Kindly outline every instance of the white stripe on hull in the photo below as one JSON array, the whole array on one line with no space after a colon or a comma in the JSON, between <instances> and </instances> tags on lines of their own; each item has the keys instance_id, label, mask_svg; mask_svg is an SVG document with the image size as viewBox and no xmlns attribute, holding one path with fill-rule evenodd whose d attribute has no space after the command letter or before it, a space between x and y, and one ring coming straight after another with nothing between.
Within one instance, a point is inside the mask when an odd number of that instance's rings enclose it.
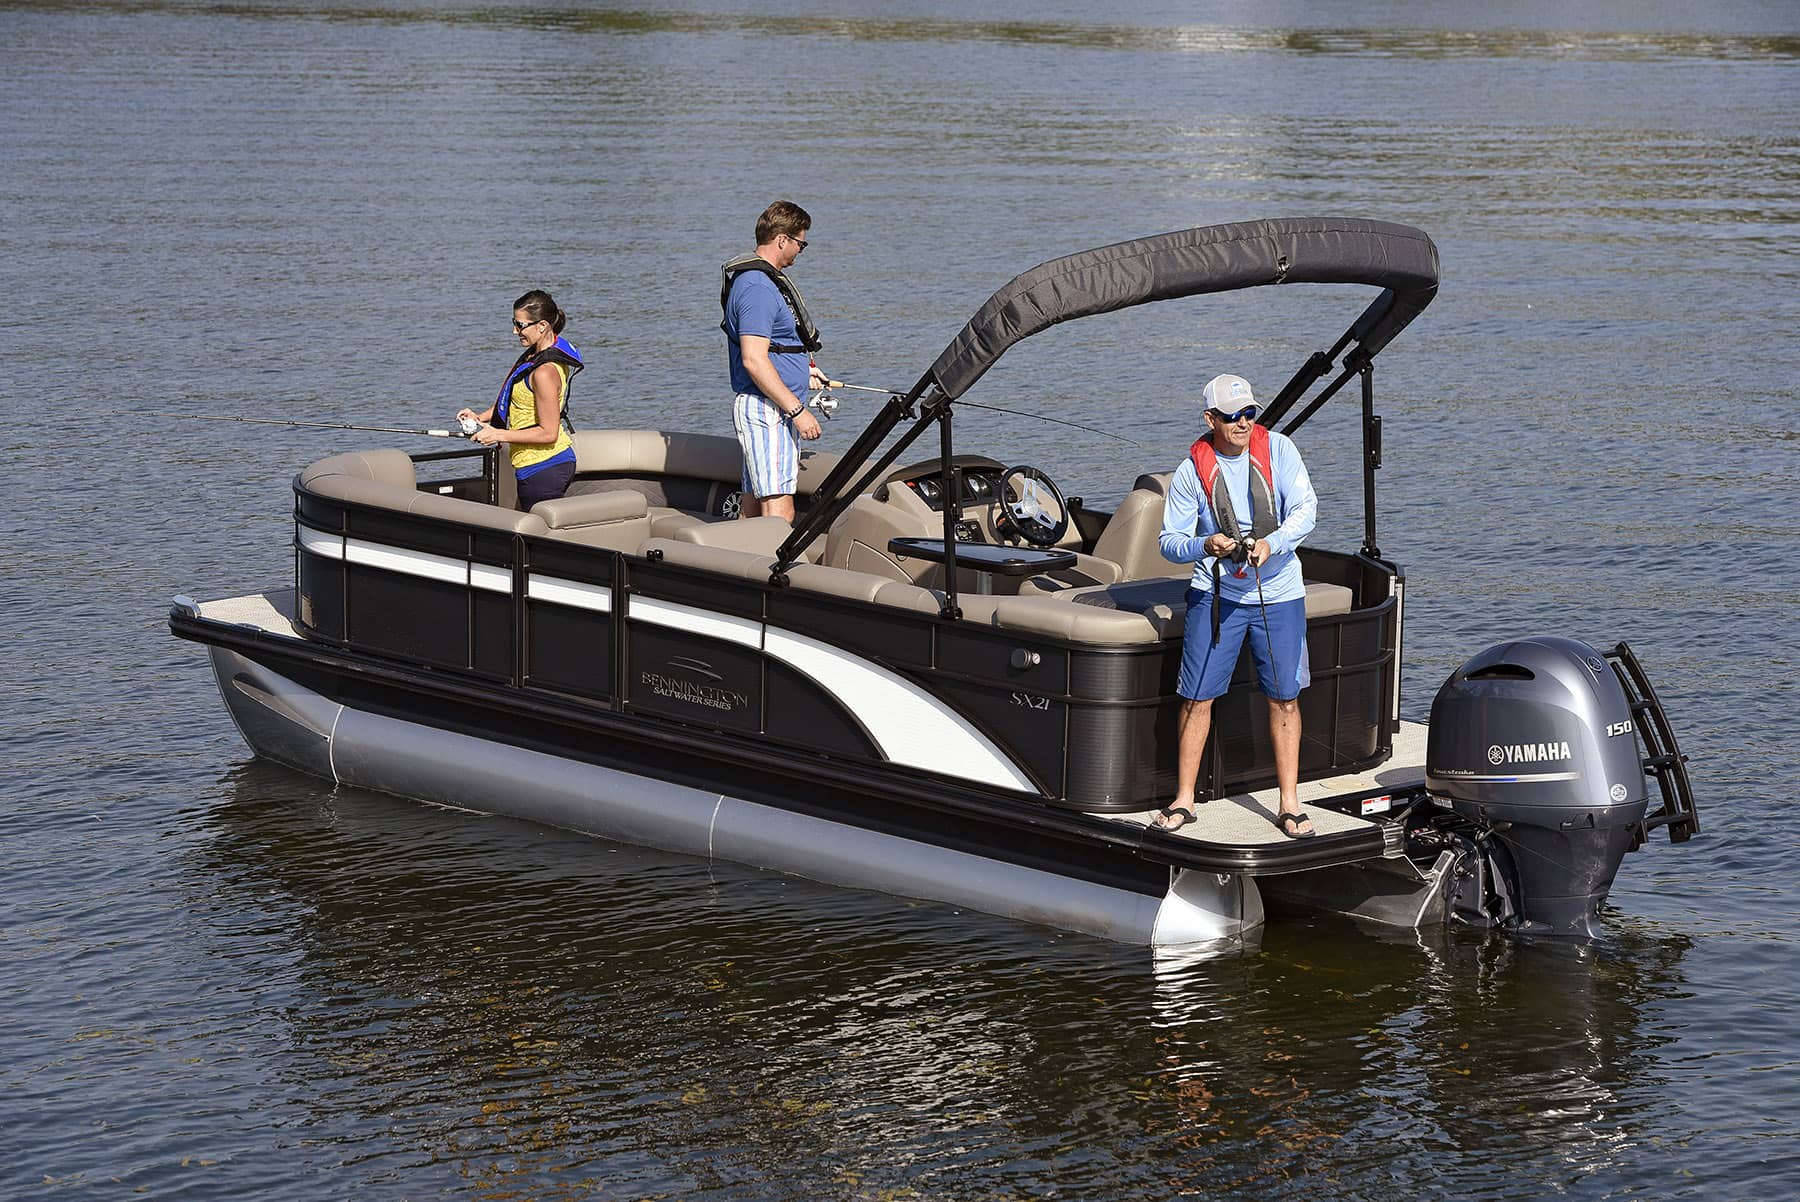
<instances>
[{"instance_id":1,"label":"white stripe on hull","mask_svg":"<svg viewBox=\"0 0 1800 1202\"><path fill-rule=\"evenodd\" d=\"M1041 792L1013 759L952 708L908 680L860 656L797 633L763 625L757 620L633 594L628 602L629 619L760 650L801 673L858 718L883 755L893 763L1035 795ZM298 528L301 550L382 570L510 594L513 575L505 569ZM613 612L615 602L610 588L531 573L526 584L528 598L600 612Z\"/></svg>"},{"instance_id":2,"label":"white stripe on hull","mask_svg":"<svg viewBox=\"0 0 1800 1202\"><path fill-rule=\"evenodd\" d=\"M983 783L1035 794L1040 792L1001 750L956 712L913 683L869 661L832 645L770 626L765 630L765 649L770 656L799 670L856 715L890 761Z\"/></svg>"},{"instance_id":3,"label":"white stripe on hull","mask_svg":"<svg viewBox=\"0 0 1800 1202\"><path fill-rule=\"evenodd\" d=\"M613 607L613 590L608 586L559 579L531 572L527 584L527 598L602 613L612 612Z\"/></svg>"}]
</instances>

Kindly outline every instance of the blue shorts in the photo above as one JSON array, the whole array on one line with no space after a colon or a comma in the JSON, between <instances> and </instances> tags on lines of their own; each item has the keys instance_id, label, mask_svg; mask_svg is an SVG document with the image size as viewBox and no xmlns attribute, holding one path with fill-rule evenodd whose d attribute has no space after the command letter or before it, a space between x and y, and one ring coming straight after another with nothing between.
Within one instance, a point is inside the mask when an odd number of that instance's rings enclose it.
<instances>
[{"instance_id":1,"label":"blue shorts","mask_svg":"<svg viewBox=\"0 0 1800 1202\"><path fill-rule=\"evenodd\" d=\"M797 435L776 404L758 394L738 393L733 402L733 424L743 455L742 486L746 492L760 498L793 494L797 485L799 453Z\"/></svg>"},{"instance_id":2,"label":"blue shorts","mask_svg":"<svg viewBox=\"0 0 1800 1202\"><path fill-rule=\"evenodd\" d=\"M1301 599L1267 604L1267 633L1265 637L1263 607L1254 601L1239 603L1220 601L1220 639L1215 646L1212 639L1212 592L1190 587L1186 593L1187 611L1182 660L1177 693L1190 700L1211 700L1226 693L1243 645L1248 636L1262 692L1272 700L1293 700L1311 681L1306 643L1305 600Z\"/></svg>"}]
</instances>

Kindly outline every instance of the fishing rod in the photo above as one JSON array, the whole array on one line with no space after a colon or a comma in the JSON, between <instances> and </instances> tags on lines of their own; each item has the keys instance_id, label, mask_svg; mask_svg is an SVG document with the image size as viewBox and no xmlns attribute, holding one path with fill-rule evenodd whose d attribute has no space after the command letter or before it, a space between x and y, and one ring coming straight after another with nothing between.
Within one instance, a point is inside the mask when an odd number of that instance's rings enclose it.
<instances>
[{"instance_id":1,"label":"fishing rod","mask_svg":"<svg viewBox=\"0 0 1800 1202\"><path fill-rule=\"evenodd\" d=\"M274 425L289 427L387 433L463 439L469 436L474 430L424 429L362 425L356 424L311 422L280 419L264 419L227 415L214 415L156 412L111 412L97 415L113 417L152 417L157 418Z\"/></svg>"},{"instance_id":2,"label":"fishing rod","mask_svg":"<svg viewBox=\"0 0 1800 1202\"><path fill-rule=\"evenodd\" d=\"M1141 445L1134 441L1107 430L1077 422L1024 411L958 399L955 404L1072 427L1124 442L1135 447ZM846 389L895 396L904 396L906 391L851 384L838 380L826 380L825 390ZM828 419L837 406L837 399L822 396L813 402Z\"/></svg>"}]
</instances>

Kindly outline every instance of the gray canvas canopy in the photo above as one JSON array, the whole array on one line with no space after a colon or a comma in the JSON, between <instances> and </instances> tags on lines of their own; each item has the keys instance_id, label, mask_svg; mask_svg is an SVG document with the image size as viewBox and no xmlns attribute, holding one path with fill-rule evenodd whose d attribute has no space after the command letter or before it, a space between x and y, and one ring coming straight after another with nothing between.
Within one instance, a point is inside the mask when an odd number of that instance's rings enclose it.
<instances>
[{"instance_id":1,"label":"gray canvas canopy","mask_svg":"<svg viewBox=\"0 0 1800 1202\"><path fill-rule=\"evenodd\" d=\"M1196 228L1128 241L1051 260L1020 275L992 295L936 359L927 376L947 398L961 397L1013 344L1064 321L1184 296L1287 283L1367 284L1384 289L1353 326L1355 339L1369 356L1379 351L1432 301L1439 281L1436 245L1422 231L1398 224L1347 218L1283 218Z\"/></svg>"}]
</instances>

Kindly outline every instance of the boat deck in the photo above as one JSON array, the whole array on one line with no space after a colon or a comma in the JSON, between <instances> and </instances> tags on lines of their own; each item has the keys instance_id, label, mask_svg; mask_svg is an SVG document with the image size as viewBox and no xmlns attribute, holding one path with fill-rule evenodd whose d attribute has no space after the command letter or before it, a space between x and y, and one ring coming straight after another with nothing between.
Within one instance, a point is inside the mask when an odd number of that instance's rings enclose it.
<instances>
[{"instance_id":1,"label":"boat deck","mask_svg":"<svg viewBox=\"0 0 1800 1202\"><path fill-rule=\"evenodd\" d=\"M1353 794L1381 795L1385 789L1418 785L1424 778L1427 725L1419 722L1403 722L1394 737L1392 758L1375 769L1303 782L1298 786L1298 799L1320 835L1344 833L1371 825L1370 820L1321 808L1312 803ZM1240 845L1282 844L1290 841L1273 822L1280 796L1274 787L1208 801L1198 806L1196 819L1176 832L1173 837L1217 844ZM1092 816L1138 826L1148 825L1156 815L1155 809L1137 813L1096 814Z\"/></svg>"},{"instance_id":2,"label":"boat deck","mask_svg":"<svg viewBox=\"0 0 1800 1202\"><path fill-rule=\"evenodd\" d=\"M198 603L200 615L206 619L234 625L250 626L266 632L288 635L293 634L292 624L295 612L295 588L286 587L248 595L202 602Z\"/></svg>"}]
</instances>

